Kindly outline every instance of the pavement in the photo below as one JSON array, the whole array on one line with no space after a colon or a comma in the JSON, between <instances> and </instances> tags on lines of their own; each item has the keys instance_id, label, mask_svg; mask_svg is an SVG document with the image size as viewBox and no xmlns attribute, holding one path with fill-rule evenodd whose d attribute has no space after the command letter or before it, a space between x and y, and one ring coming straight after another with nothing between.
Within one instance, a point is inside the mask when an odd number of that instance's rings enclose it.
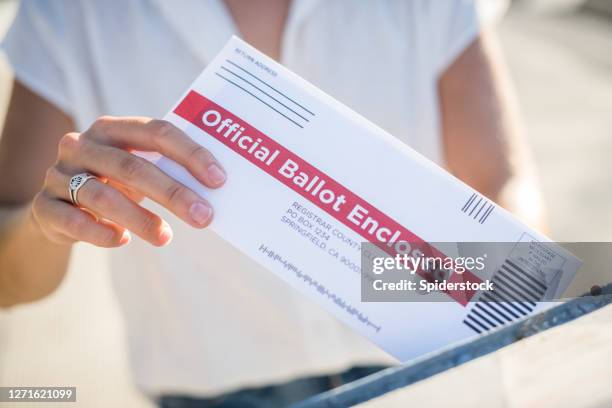
<instances>
[{"instance_id":1,"label":"pavement","mask_svg":"<svg viewBox=\"0 0 612 408\"><path fill-rule=\"evenodd\" d=\"M575 13L576 0L519 0L500 27L501 40L520 96L529 141L539 173L540 183L548 209L548 221L552 238L559 241L612 241L612 22L591 13ZM77 246L66 280L55 294L35 304L13 308L10 312L0 312L0 385L64 385L77 387L78 406L91 407L128 406L133 408L151 407L153 404L139 393L130 379L123 322L110 286L104 251L85 245ZM11 79L6 62L0 58L0 113L5 111ZM511 377L494 364L495 357L476 367L482 375L480 378L504 376L506 382L524 377ZM488 388L487 398L495 403L489 406L515 406L507 401L507 392L497 383ZM5 30L15 9L15 1L0 0L0 34ZM528 352L522 353L520 347L530 347L540 336L523 346L519 344L508 361L522 361L528 365ZM451 393L435 393L447 402L454 401ZM454 373L447 380L460 381L462 377Z\"/></svg>"}]
</instances>

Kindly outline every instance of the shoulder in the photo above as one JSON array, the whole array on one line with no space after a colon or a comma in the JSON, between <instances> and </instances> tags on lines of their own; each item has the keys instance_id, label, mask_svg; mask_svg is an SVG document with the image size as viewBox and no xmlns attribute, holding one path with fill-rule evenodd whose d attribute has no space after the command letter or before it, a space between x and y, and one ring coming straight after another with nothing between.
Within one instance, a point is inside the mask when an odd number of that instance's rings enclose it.
<instances>
[{"instance_id":1,"label":"shoulder","mask_svg":"<svg viewBox=\"0 0 612 408\"><path fill-rule=\"evenodd\" d=\"M103 27L108 24L110 29L118 22L123 22L127 19L148 14L148 10L154 7L153 1L131 0L120 1L116 0L79 0L61 1L39 0L22 0L20 4L16 18L18 20L26 20L31 23L44 27L56 32L63 32L78 28L82 28L91 23L98 22L97 26Z\"/></svg>"}]
</instances>

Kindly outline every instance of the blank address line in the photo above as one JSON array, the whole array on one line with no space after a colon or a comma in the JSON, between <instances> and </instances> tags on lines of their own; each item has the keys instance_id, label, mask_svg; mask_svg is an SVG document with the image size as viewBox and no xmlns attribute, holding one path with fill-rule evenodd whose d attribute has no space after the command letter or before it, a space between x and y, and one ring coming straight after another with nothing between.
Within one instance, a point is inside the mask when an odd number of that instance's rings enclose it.
<instances>
[{"instance_id":1,"label":"blank address line","mask_svg":"<svg viewBox=\"0 0 612 408\"><path fill-rule=\"evenodd\" d=\"M227 62L237 68L249 75L263 84L285 98L305 111L313 116L316 116L313 112L306 108L302 105L285 94L272 86L249 71L239 65L228 59L226 59L226 63Z\"/></svg>"},{"instance_id":2,"label":"blank address line","mask_svg":"<svg viewBox=\"0 0 612 408\"><path fill-rule=\"evenodd\" d=\"M233 85L252 96L288 120L297 126L303 129L303 126L292 119L271 105L240 85L217 72L215 74L229 83Z\"/></svg>"},{"instance_id":3,"label":"blank address line","mask_svg":"<svg viewBox=\"0 0 612 408\"><path fill-rule=\"evenodd\" d=\"M240 79L270 98L287 109L307 122L309 122L309 120L274 97L243 77L223 66L220 67L220 68Z\"/></svg>"}]
</instances>

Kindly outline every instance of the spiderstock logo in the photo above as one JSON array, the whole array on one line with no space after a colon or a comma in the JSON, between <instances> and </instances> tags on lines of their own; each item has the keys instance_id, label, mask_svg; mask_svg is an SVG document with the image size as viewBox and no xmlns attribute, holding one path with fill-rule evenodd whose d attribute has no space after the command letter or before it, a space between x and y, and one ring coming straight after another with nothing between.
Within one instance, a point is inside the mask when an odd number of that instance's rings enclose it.
<instances>
[{"instance_id":1,"label":"spiderstock logo","mask_svg":"<svg viewBox=\"0 0 612 408\"><path fill-rule=\"evenodd\" d=\"M477 256L426 256L421 253L417 255L399 254L393 256L379 252L379 246L365 242L362 246L362 301L403 301L408 302L439 301L449 301L446 296L423 297L423 295L439 295L444 292L456 290L463 291L472 291L477 293L494 290L493 283L488 279L477 282L470 281L462 282L450 282L448 278L453 274L461 274L468 271L478 272L481 276L485 275L487 255ZM430 273L424 278L416 274L421 270L425 270Z\"/></svg>"}]
</instances>

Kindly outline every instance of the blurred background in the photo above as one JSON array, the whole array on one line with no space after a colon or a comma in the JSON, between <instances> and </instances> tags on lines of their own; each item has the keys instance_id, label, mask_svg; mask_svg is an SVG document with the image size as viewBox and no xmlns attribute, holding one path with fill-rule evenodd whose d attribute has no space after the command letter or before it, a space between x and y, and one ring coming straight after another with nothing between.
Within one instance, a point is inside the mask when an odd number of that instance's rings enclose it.
<instances>
[{"instance_id":1,"label":"blurred background","mask_svg":"<svg viewBox=\"0 0 612 408\"><path fill-rule=\"evenodd\" d=\"M527 131L547 209L551 237L557 241L612 241L612 0L515 0L499 28L502 44L517 87ZM130 379L121 318L111 290L105 257L99 250L83 245L75 253L67 279L54 295L39 303L15 308L9 312L0 311L0 385L54 385L77 386L79 406L95 407L126 406L137 408L153 406L134 387ZM0 55L0 127L4 116L12 78L6 62ZM18 3L13 0L0 0L0 39L8 28Z\"/></svg>"}]
</instances>

